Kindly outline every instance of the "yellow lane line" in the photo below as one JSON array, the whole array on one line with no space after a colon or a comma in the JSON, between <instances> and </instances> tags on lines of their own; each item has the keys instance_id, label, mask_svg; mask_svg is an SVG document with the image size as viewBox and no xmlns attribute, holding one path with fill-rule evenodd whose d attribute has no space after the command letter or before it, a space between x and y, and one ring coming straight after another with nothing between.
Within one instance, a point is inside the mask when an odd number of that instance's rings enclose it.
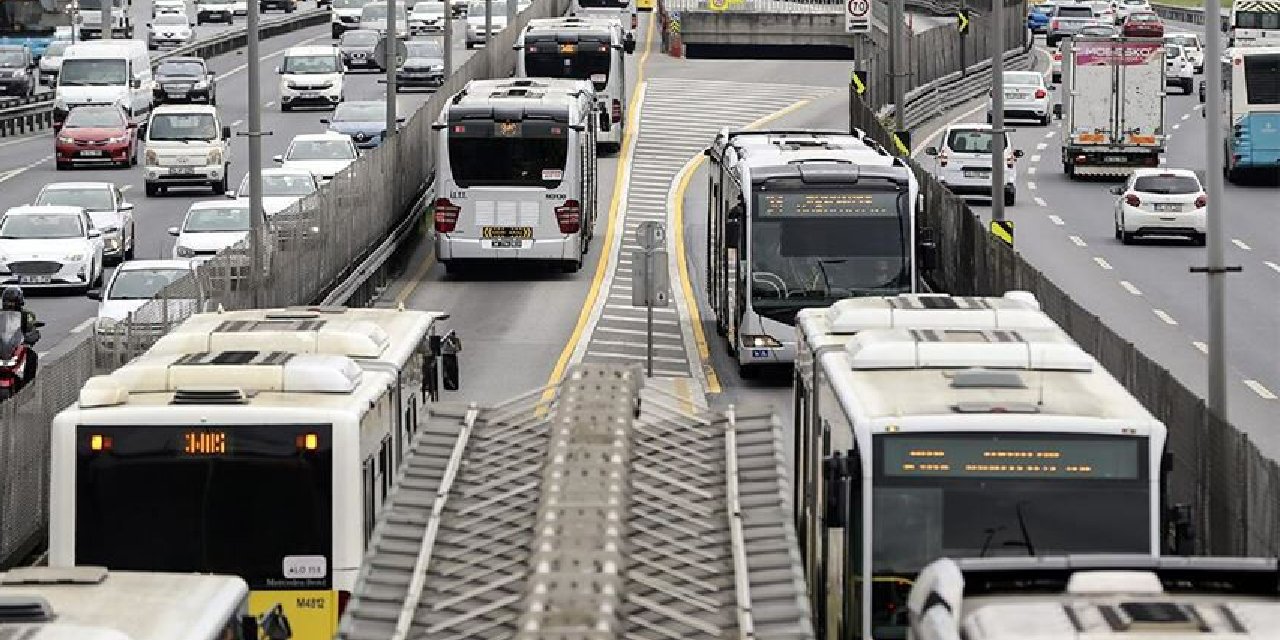
<instances>
[{"instance_id":1,"label":"yellow lane line","mask_svg":"<svg viewBox=\"0 0 1280 640\"><path fill-rule=\"evenodd\" d=\"M685 249L684 224L684 202L687 189L693 175L706 159L703 154L691 159L685 166L679 178L679 184L674 193L674 220L675 248L677 259L678 274L688 310L701 365L707 379L707 394L720 393L722 389L710 357L710 352L707 340L702 324L698 303L693 291ZM744 129L754 129L773 121L808 105L813 100L805 99L762 117L745 126Z\"/></svg>"},{"instance_id":2,"label":"yellow lane line","mask_svg":"<svg viewBox=\"0 0 1280 640\"><path fill-rule=\"evenodd\" d=\"M619 148L613 195L610 203L607 230L601 244L602 250L592 282L577 322L549 377L547 384L548 388L541 398L543 403L550 401L555 396L555 386L561 379L583 335L598 297L609 266L613 259L611 248L616 230L622 190L627 173L629 156L628 149L633 143L639 127L637 112L639 105L640 90L644 82L644 70L651 52L656 14L650 12L643 51L637 67L637 75L628 109L628 127L622 144Z\"/></svg>"}]
</instances>

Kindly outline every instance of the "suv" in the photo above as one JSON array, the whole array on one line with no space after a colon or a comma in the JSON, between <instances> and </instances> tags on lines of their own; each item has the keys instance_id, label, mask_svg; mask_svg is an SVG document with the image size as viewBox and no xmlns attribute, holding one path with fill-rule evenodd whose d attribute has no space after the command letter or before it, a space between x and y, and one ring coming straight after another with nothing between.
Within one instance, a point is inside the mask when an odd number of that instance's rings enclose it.
<instances>
[{"instance_id":1,"label":"suv","mask_svg":"<svg viewBox=\"0 0 1280 640\"><path fill-rule=\"evenodd\" d=\"M1175 33L1166 33L1164 37L1166 43L1177 44L1181 46L1185 55L1192 63L1196 74L1202 73L1204 69L1204 48L1197 34L1188 32L1179 32Z\"/></svg>"},{"instance_id":2,"label":"suv","mask_svg":"<svg viewBox=\"0 0 1280 640\"><path fill-rule=\"evenodd\" d=\"M1185 50L1181 45L1166 42L1166 86L1176 85L1182 89L1183 95L1188 95L1192 93L1195 73L1194 65L1188 57Z\"/></svg>"},{"instance_id":3,"label":"suv","mask_svg":"<svg viewBox=\"0 0 1280 640\"><path fill-rule=\"evenodd\" d=\"M1099 23L1099 18L1097 12L1093 6L1087 3L1065 3L1056 5L1049 21L1049 26L1046 36L1046 46L1053 47L1064 37L1076 35L1084 25Z\"/></svg>"},{"instance_id":4,"label":"suv","mask_svg":"<svg viewBox=\"0 0 1280 640\"><path fill-rule=\"evenodd\" d=\"M369 4L370 0L335 0L331 6L330 17L332 38L336 39L340 37L342 33L348 30L359 28L361 14L364 5Z\"/></svg>"},{"instance_id":5,"label":"suv","mask_svg":"<svg viewBox=\"0 0 1280 640\"><path fill-rule=\"evenodd\" d=\"M957 195L992 196L992 148L993 138L990 125L975 123L962 123L949 126L942 134L942 148L927 147L924 153L935 158L934 174L942 184ZM1013 206L1016 202L1016 159L1023 156L1023 151L1011 148L1009 138L1005 133L1006 166L1003 197L1005 206Z\"/></svg>"},{"instance_id":6,"label":"suv","mask_svg":"<svg viewBox=\"0 0 1280 640\"><path fill-rule=\"evenodd\" d=\"M207 22L223 22L230 25L233 22L234 10L234 3L230 0L195 0L196 12L196 24L201 25Z\"/></svg>"},{"instance_id":7,"label":"suv","mask_svg":"<svg viewBox=\"0 0 1280 640\"><path fill-rule=\"evenodd\" d=\"M217 110L213 105L164 105L155 109L147 123L145 132L144 175L146 196L155 196L165 192L172 186L208 186L216 195L227 192L228 172L231 159L230 128L222 125Z\"/></svg>"},{"instance_id":8,"label":"suv","mask_svg":"<svg viewBox=\"0 0 1280 640\"><path fill-rule=\"evenodd\" d=\"M0 45L0 89L3 93L27 96L32 95L37 84L36 71L36 63L29 48L24 45Z\"/></svg>"},{"instance_id":9,"label":"suv","mask_svg":"<svg viewBox=\"0 0 1280 640\"><path fill-rule=\"evenodd\" d=\"M216 105L216 79L214 74L208 70L204 59L197 57L172 57L164 60L158 64L154 73L155 87L153 91L154 103L159 104L166 102L202 102Z\"/></svg>"}]
</instances>

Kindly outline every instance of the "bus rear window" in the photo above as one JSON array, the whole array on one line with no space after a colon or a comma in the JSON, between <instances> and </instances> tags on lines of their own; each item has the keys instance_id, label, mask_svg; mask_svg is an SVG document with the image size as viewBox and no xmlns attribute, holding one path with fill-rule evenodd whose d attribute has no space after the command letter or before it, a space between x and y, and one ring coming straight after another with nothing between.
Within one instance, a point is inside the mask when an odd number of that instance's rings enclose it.
<instances>
[{"instance_id":1,"label":"bus rear window","mask_svg":"<svg viewBox=\"0 0 1280 640\"><path fill-rule=\"evenodd\" d=\"M448 157L453 180L461 188L485 186L507 186L552 188L558 186L564 178L569 146L566 125L467 121L463 124L453 123L449 125Z\"/></svg>"},{"instance_id":2,"label":"bus rear window","mask_svg":"<svg viewBox=\"0 0 1280 640\"><path fill-rule=\"evenodd\" d=\"M575 48L573 53L562 53L565 47L552 43L527 47L525 55L526 76L533 77L566 78L584 80L590 79L592 75L601 74L608 76L611 62L611 50L606 47L604 51L593 50L587 51Z\"/></svg>"},{"instance_id":3,"label":"bus rear window","mask_svg":"<svg viewBox=\"0 0 1280 640\"><path fill-rule=\"evenodd\" d=\"M1253 54L1244 56L1244 76L1248 103L1252 105L1273 105L1280 104L1280 54L1269 54L1263 55Z\"/></svg>"}]
</instances>

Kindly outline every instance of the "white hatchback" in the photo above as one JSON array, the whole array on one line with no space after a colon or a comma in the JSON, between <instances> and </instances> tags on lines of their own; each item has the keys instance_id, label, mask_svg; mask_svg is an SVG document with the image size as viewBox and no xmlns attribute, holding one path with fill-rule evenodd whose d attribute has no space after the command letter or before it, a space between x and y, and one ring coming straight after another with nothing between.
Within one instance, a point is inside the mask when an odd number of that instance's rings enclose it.
<instances>
[{"instance_id":1,"label":"white hatchback","mask_svg":"<svg viewBox=\"0 0 1280 640\"><path fill-rule=\"evenodd\" d=\"M1183 95L1188 95L1192 93L1194 82L1194 64L1187 56L1183 47L1177 44L1166 43L1166 86L1177 86L1181 88Z\"/></svg>"},{"instance_id":2,"label":"white hatchback","mask_svg":"<svg viewBox=\"0 0 1280 640\"><path fill-rule=\"evenodd\" d=\"M934 173L940 182L956 195L992 197L992 147L994 138L990 125L975 123L962 123L949 126L942 134L942 148L928 147L925 152L935 159ZM1016 202L1016 159L1023 156L1022 150L1012 149L1006 133L1005 142L1004 204L1012 207Z\"/></svg>"},{"instance_id":3,"label":"white hatchback","mask_svg":"<svg viewBox=\"0 0 1280 640\"><path fill-rule=\"evenodd\" d=\"M1114 208L1115 235L1124 245L1141 236L1180 236L1190 238L1196 245L1203 246L1205 242L1207 197L1199 179L1193 171L1185 169L1140 168L1135 170L1124 185L1111 189L1117 198Z\"/></svg>"},{"instance_id":4,"label":"white hatchback","mask_svg":"<svg viewBox=\"0 0 1280 640\"><path fill-rule=\"evenodd\" d=\"M1198 74L1203 72L1204 68L1204 47L1198 34L1187 32L1179 32L1177 33L1166 33L1164 37L1166 43L1172 44L1176 44L1181 46L1188 60L1190 60L1194 68L1194 73Z\"/></svg>"},{"instance_id":5,"label":"white hatchback","mask_svg":"<svg viewBox=\"0 0 1280 640\"><path fill-rule=\"evenodd\" d=\"M1004 73L1003 80L1004 103L1003 110L1006 118L1028 118L1036 120L1043 126L1047 126L1051 120L1051 111L1049 91L1042 74L1034 71L1010 71ZM987 117L988 124L992 121L991 105L989 101Z\"/></svg>"}]
</instances>

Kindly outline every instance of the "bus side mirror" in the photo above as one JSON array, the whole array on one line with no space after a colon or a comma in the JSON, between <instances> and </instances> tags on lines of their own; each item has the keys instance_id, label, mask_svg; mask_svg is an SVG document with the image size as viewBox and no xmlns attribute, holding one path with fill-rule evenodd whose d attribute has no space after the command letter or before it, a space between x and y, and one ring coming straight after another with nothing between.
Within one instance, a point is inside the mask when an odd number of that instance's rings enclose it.
<instances>
[{"instance_id":1,"label":"bus side mirror","mask_svg":"<svg viewBox=\"0 0 1280 640\"><path fill-rule=\"evenodd\" d=\"M605 111L601 111L598 113L599 125L599 129L602 131L610 131L612 123L611 120L610 113Z\"/></svg>"},{"instance_id":2,"label":"bus side mirror","mask_svg":"<svg viewBox=\"0 0 1280 640\"><path fill-rule=\"evenodd\" d=\"M623 49L626 54L630 54L634 53L636 46L636 41L634 35L630 33L628 33L624 40L623 45Z\"/></svg>"},{"instance_id":3,"label":"bus side mirror","mask_svg":"<svg viewBox=\"0 0 1280 640\"><path fill-rule=\"evenodd\" d=\"M919 230L918 235L918 250L919 266L921 271L931 271L937 268L938 258L938 251L933 229L927 227Z\"/></svg>"}]
</instances>

